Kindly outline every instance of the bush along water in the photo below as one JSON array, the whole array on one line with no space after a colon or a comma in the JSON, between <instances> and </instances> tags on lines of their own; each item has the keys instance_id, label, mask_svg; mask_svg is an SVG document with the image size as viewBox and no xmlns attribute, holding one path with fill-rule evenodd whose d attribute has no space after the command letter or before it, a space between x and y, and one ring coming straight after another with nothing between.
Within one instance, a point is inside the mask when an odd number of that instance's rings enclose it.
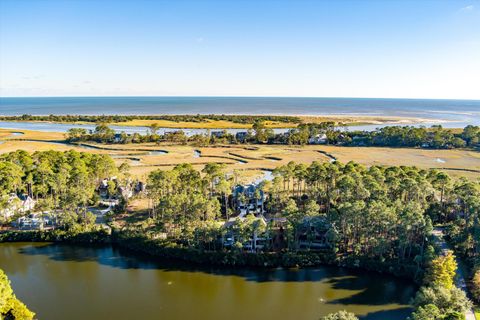
<instances>
[{"instance_id":1,"label":"bush along water","mask_svg":"<svg viewBox=\"0 0 480 320\"><path fill-rule=\"evenodd\" d=\"M0 233L0 242L57 242L80 243L93 243L102 244L110 242L110 236L108 232L103 229L81 232L70 232L65 230L57 229L56 230L40 231L41 230L27 231L11 231Z\"/></svg>"},{"instance_id":2,"label":"bush along water","mask_svg":"<svg viewBox=\"0 0 480 320\"><path fill-rule=\"evenodd\" d=\"M342 257L337 255L330 250L316 251L292 251L270 252L247 252L240 250L228 250L208 251L190 247L185 247L166 240L150 239L144 235L138 232L117 231L112 233L112 242L124 248L170 260L171 259L199 264L227 266L270 267L283 267L287 268L302 267L312 267L322 265L335 265L350 268L359 268L371 271L386 273L401 277L414 279L421 278L417 266L411 265L405 265L398 261L374 261L365 257L358 257L352 256Z\"/></svg>"}]
</instances>

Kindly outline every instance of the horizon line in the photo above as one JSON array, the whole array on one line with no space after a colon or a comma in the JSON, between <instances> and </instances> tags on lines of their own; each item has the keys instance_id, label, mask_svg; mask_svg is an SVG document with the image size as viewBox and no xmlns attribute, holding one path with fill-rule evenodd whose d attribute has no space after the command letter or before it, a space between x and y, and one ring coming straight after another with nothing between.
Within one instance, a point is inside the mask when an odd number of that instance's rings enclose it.
<instances>
[{"instance_id":1,"label":"horizon line","mask_svg":"<svg viewBox=\"0 0 480 320\"><path fill-rule=\"evenodd\" d=\"M272 96L268 95L262 96L247 96L225 95L103 95L79 96L75 95L57 96L0 96L0 99L9 98L21 99L36 98L150 98L220 98L288 98L321 99L367 99L390 100L452 100L475 101L480 101L480 98L476 99L466 98L410 98L388 97L346 97L324 96Z\"/></svg>"}]
</instances>

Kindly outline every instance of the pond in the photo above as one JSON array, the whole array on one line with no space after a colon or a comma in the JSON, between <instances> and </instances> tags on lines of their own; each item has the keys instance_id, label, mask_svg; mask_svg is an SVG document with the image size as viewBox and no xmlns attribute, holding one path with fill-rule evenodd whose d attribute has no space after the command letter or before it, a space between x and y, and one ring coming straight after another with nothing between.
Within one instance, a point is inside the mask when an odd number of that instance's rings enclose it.
<instances>
[{"instance_id":1,"label":"pond","mask_svg":"<svg viewBox=\"0 0 480 320\"><path fill-rule=\"evenodd\" d=\"M307 269L287 269L258 270L239 268L199 268L163 262L152 257L140 255L110 246L100 247L89 247L57 244L3 243L0 247L0 266L7 274L18 297L37 313L38 319L60 320L101 319L162 319L166 320L195 319L203 320L286 319L317 319L321 316L342 309L357 313L361 319L376 320L384 319L395 320L405 319L411 311L408 302L416 290L415 285L408 281L385 275L333 267L322 267Z\"/></svg>"},{"instance_id":2,"label":"pond","mask_svg":"<svg viewBox=\"0 0 480 320\"><path fill-rule=\"evenodd\" d=\"M262 182L263 181L272 181L274 178L273 171L269 170L262 170L262 175L256 179L255 179L253 183L256 184L258 184Z\"/></svg>"},{"instance_id":3,"label":"pond","mask_svg":"<svg viewBox=\"0 0 480 320\"><path fill-rule=\"evenodd\" d=\"M150 151L149 150L148 155L155 155L155 156L168 154L168 152L166 151L161 150L158 150L154 151Z\"/></svg>"}]
</instances>

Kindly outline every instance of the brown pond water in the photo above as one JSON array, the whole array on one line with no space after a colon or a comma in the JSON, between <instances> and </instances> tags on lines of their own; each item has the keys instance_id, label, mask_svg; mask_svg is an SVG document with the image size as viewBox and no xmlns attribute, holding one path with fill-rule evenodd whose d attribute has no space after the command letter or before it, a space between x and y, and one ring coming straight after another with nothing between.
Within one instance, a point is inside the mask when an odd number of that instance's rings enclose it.
<instances>
[{"instance_id":1,"label":"brown pond water","mask_svg":"<svg viewBox=\"0 0 480 320\"><path fill-rule=\"evenodd\" d=\"M413 283L390 276L335 267L326 267L292 270L278 269L268 270L205 268L197 268L162 262L156 259L109 246L103 247L92 247L52 244L12 243L1 243L0 248L0 266L8 275L17 296L36 312L39 319L56 320L154 319L171 320L196 319L200 320L309 319L316 319L331 312L343 309L356 313L361 319L375 320L383 319L394 320L405 319L411 311L407 303L417 290Z\"/></svg>"}]
</instances>

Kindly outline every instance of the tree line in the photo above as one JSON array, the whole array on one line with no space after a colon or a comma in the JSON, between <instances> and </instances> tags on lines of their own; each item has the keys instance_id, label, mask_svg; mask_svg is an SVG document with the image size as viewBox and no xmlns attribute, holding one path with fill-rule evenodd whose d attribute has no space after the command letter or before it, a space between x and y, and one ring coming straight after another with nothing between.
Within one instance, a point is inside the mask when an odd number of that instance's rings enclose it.
<instances>
[{"instance_id":1,"label":"tree line","mask_svg":"<svg viewBox=\"0 0 480 320\"><path fill-rule=\"evenodd\" d=\"M268 194L265 204L267 218L285 218L286 250L296 251L306 247L321 231L330 251L341 256L353 255L379 261L396 261L403 264L410 264L414 273L420 274L426 262L426 254L431 253L429 238L432 230L432 218L445 214L462 216L461 205L452 209L446 202L444 178L447 174L434 170L423 170L412 167L367 167L351 162L346 164L313 162L310 166L291 162L274 170L275 177L272 182L266 181L259 185L259 190ZM148 182L149 196L153 203L152 216L156 225L178 243L210 248L219 246L218 241L227 231L218 224L219 220L231 217L235 210L232 199L232 187L235 183L235 176L226 175L222 166L211 164L205 170L203 176L190 165L182 164L169 171L155 171L151 173ZM238 234L236 247L240 249L255 232L271 240L265 245L265 250L271 250L276 219L268 220L264 227L253 214L234 225ZM452 193L450 198L461 204L462 198L461 190L473 183L478 189L478 182L460 180L455 183L458 193ZM476 217L480 209L477 205L473 210ZM480 198L479 193L473 193L475 197Z\"/></svg>"},{"instance_id":2,"label":"tree line","mask_svg":"<svg viewBox=\"0 0 480 320\"><path fill-rule=\"evenodd\" d=\"M458 134L449 129L445 129L440 126L434 126L430 128L407 126L390 126L370 131L346 131L332 122L328 122L313 124L300 124L295 128L282 133L275 133L273 129L266 127L264 121L254 121L252 128L240 134L231 134L227 130L217 131L208 131L204 134L196 134L188 137L183 130L179 130L158 134L159 124L151 124L148 134L127 134L123 132L118 134L106 124L98 124L93 132L80 128L69 129L66 135L66 139L71 142L94 141L100 143L114 143L125 144L130 143L165 142L183 144L190 143L199 146L204 146L212 144L235 144L242 143L265 144L281 144L294 145L323 144L349 146L409 147L416 147L432 149L475 148L480 148L480 127L471 125L467 126Z\"/></svg>"},{"instance_id":3,"label":"tree line","mask_svg":"<svg viewBox=\"0 0 480 320\"><path fill-rule=\"evenodd\" d=\"M401 265L410 269L412 275L424 284L411 302L415 308L410 320L424 320L463 319L465 310L472 306L464 292L455 286L454 279L457 268L453 252L441 253L432 238L433 223L451 222L453 230L461 229L463 242L457 244L468 254L474 255L477 262L480 245L479 229L480 205L480 182L463 179L454 180L442 171L420 169L413 167L367 167L351 162L346 164L313 162L310 166L291 162L274 170L274 181L263 181L258 188L267 193L265 219L250 213L243 219L237 219L230 230L219 222L239 212L232 205L230 186L235 185L235 176L226 175L222 166L211 164L202 174L189 165L180 165L170 171L153 171L149 178L149 196L153 203L151 223L155 225L155 232L166 232L171 243L182 246L195 247L205 250L242 250L247 242L254 237L269 239L261 251L273 251L275 235L279 232L278 221L283 218L287 222L280 228L285 230L286 246L281 250L288 252L316 250L309 246L321 232L328 247L328 251L338 257L352 257L387 265ZM231 231L236 234L236 244L226 249L220 240ZM352 314L339 312L324 319L354 319Z\"/></svg>"},{"instance_id":4,"label":"tree line","mask_svg":"<svg viewBox=\"0 0 480 320\"><path fill-rule=\"evenodd\" d=\"M58 219L58 224L67 228L74 228L91 227L96 219L88 210L87 206L96 204L99 199L97 189L103 179L116 176L121 183L125 183L129 168L124 166L117 168L111 157L107 155L78 152L73 150L63 152L55 151L46 151L30 153L22 150L0 155L0 209L8 207L10 194L20 195L25 194L36 200L35 211L52 211L57 213Z\"/></svg>"},{"instance_id":5,"label":"tree line","mask_svg":"<svg viewBox=\"0 0 480 320\"><path fill-rule=\"evenodd\" d=\"M440 125L434 125L429 128L425 127L403 126L388 126L370 131L360 131L356 130L348 131L343 130L343 126L339 126L332 122L326 122L319 124L300 124L296 129L291 129L285 134L270 135L266 141L269 143L278 143L304 145L319 142L315 140L320 134L323 138L325 144L350 146L407 147L417 147L435 149L443 149L462 148L467 147L472 148L476 148L480 147L480 126L467 125L461 132L457 133L453 130L444 128ZM257 140L258 143L263 140Z\"/></svg>"},{"instance_id":6,"label":"tree line","mask_svg":"<svg viewBox=\"0 0 480 320\"><path fill-rule=\"evenodd\" d=\"M463 260L467 268L468 285L473 299L480 304L480 218L478 212L480 205L480 187L478 183L470 182L460 185L456 184L450 179L446 177L442 179L442 197L444 200L442 205L437 212L442 213L434 216L435 222L446 226L446 231L450 242L453 246L456 252Z\"/></svg>"},{"instance_id":7,"label":"tree line","mask_svg":"<svg viewBox=\"0 0 480 320\"><path fill-rule=\"evenodd\" d=\"M408 147L419 147L437 149L446 149L468 147L480 147L480 127L471 125L466 126L461 133L454 133L452 130L446 129L439 125L430 128L407 126L402 127L396 126L392 126L381 128L377 130L369 132L353 132L349 134L350 141L344 141L349 145L356 146L360 145L375 146Z\"/></svg>"}]
</instances>

